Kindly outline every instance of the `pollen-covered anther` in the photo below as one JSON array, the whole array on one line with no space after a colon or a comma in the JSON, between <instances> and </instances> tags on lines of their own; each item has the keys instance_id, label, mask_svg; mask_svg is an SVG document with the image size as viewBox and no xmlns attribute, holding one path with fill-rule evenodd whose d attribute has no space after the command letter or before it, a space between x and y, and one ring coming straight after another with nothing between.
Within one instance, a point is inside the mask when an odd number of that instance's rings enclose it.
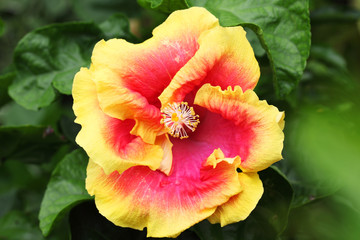
<instances>
[{"instance_id":1,"label":"pollen-covered anther","mask_svg":"<svg viewBox=\"0 0 360 240\"><path fill-rule=\"evenodd\" d=\"M187 131L190 131L194 132L197 126L200 122L198 118L200 117L195 114L193 107L189 107L187 102L175 103L170 103L165 107L161 110L162 114L161 122L168 130L168 132L171 136L182 139L188 137Z\"/></svg>"}]
</instances>

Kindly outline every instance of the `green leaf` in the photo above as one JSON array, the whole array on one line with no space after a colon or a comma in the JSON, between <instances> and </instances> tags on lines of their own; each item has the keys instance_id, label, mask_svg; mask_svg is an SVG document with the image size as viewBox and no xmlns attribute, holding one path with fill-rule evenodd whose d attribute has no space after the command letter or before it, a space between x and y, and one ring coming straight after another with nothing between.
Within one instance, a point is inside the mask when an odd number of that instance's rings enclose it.
<instances>
[{"instance_id":1,"label":"green leaf","mask_svg":"<svg viewBox=\"0 0 360 240\"><path fill-rule=\"evenodd\" d=\"M40 232L37 228L34 228L31 221L24 213L25 212L17 211L12 211L7 214L7 215L0 219L0 239L19 240L24 240L43 239Z\"/></svg>"},{"instance_id":2,"label":"green leaf","mask_svg":"<svg viewBox=\"0 0 360 240\"><path fill-rule=\"evenodd\" d=\"M60 137L55 134L52 129L48 127L38 126L4 126L0 128L0 145L1 143L0 159L4 159L8 158L15 159L19 159L24 162L38 163L46 161L48 156L53 154L54 152L63 142Z\"/></svg>"},{"instance_id":3,"label":"green leaf","mask_svg":"<svg viewBox=\"0 0 360 240\"><path fill-rule=\"evenodd\" d=\"M101 215L97 209L93 201L89 201L80 204L72 209L69 216L69 219L71 231L71 238L74 239L84 240L89 239L107 240L112 239L118 239L121 235L121 239L145 239L146 235L146 231L140 231L129 228L123 228L116 226L111 222Z\"/></svg>"},{"instance_id":4,"label":"green leaf","mask_svg":"<svg viewBox=\"0 0 360 240\"><path fill-rule=\"evenodd\" d=\"M250 43L254 51L256 57L260 58L266 54L266 52L263 48L259 39L257 36L257 34L249 28L245 27L244 26L244 30L246 31L246 37Z\"/></svg>"},{"instance_id":5,"label":"green leaf","mask_svg":"<svg viewBox=\"0 0 360 240\"><path fill-rule=\"evenodd\" d=\"M0 76L0 106L4 105L6 103L11 100L8 94L7 90L9 86L12 82L15 77L15 73L11 72Z\"/></svg>"},{"instance_id":6,"label":"green leaf","mask_svg":"<svg viewBox=\"0 0 360 240\"><path fill-rule=\"evenodd\" d=\"M59 163L53 172L45 193L41 206L39 215L40 227L44 236L48 235L56 222L69 210L75 205L83 201L91 199L86 190L85 189L85 184L87 160L88 158L82 150L76 150L65 156L63 160Z\"/></svg>"},{"instance_id":7,"label":"green leaf","mask_svg":"<svg viewBox=\"0 0 360 240\"><path fill-rule=\"evenodd\" d=\"M350 205L348 204L349 198L342 197L342 199L335 195L335 196L322 199L292 210L290 214L288 227L281 237L284 240L294 240L317 239L336 240L340 239L353 240L358 240L360 235L360 216L359 211L355 209Z\"/></svg>"},{"instance_id":8,"label":"green leaf","mask_svg":"<svg viewBox=\"0 0 360 240\"><path fill-rule=\"evenodd\" d=\"M77 135L81 128L79 124L74 123L75 117L74 115L72 118L66 116L62 116L59 123L60 125L61 130L65 137L75 144L76 144L75 139Z\"/></svg>"},{"instance_id":9,"label":"green leaf","mask_svg":"<svg viewBox=\"0 0 360 240\"><path fill-rule=\"evenodd\" d=\"M72 0L73 8L77 16L81 19L86 21L90 19L95 20L93 21L100 22L106 20L110 16L120 12L125 14L131 16L138 14L140 8L136 2L132 0L131 1L127 0L100 0L102 1L96 0Z\"/></svg>"},{"instance_id":10,"label":"green leaf","mask_svg":"<svg viewBox=\"0 0 360 240\"><path fill-rule=\"evenodd\" d=\"M92 50L96 42L104 38L106 39L115 37L133 40L134 38L129 31L129 25L125 17L121 15L115 15L105 22L99 25L92 23L77 22L71 23L53 24L33 31L26 35L18 44L15 50L14 59L17 71L17 75L13 83L9 88L9 94L16 102L28 109L35 110L49 105L56 97L56 88L60 93L67 94L71 94L73 78L75 74L79 71L80 67L89 67Z\"/></svg>"},{"instance_id":11,"label":"green leaf","mask_svg":"<svg viewBox=\"0 0 360 240\"><path fill-rule=\"evenodd\" d=\"M285 150L285 160L281 161L276 164L286 176L287 179L291 185L294 192L293 200L291 204L291 208L296 208L317 200L318 200L333 194L339 190L339 184L332 184L329 187L329 179L326 179L326 181L319 179L311 179L302 171L297 168L293 163L294 160L290 160L291 154L287 157L288 154Z\"/></svg>"},{"instance_id":12,"label":"green leaf","mask_svg":"<svg viewBox=\"0 0 360 240\"><path fill-rule=\"evenodd\" d=\"M185 9L189 7L186 0L137 0L139 4L140 5L145 8L151 9L162 12L166 13L170 13L176 10L183 9Z\"/></svg>"},{"instance_id":13,"label":"green leaf","mask_svg":"<svg viewBox=\"0 0 360 240\"><path fill-rule=\"evenodd\" d=\"M310 28L309 19L308 0L294 1L296 0L260 0L248 1L226 0L188 0L189 6L202 6L208 9L212 13L219 18L221 25L226 26L242 25L251 28L259 37L263 47L266 51L271 65L272 65L274 86L278 96L283 97L290 93L296 86L302 75L309 54L310 46Z\"/></svg>"},{"instance_id":14,"label":"green leaf","mask_svg":"<svg viewBox=\"0 0 360 240\"><path fill-rule=\"evenodd\" d=\"M244 224L243 231L244 236L248 239L276 239L284 230L287 224L290 207L293 197L293 190L290 184L284 175L276 167L272 167L258 173L259 174L264 186L264 193L257 207L250 216L249 221ZM249 229L252 230L251 234L248 233ZM258 230L262 228L262 232Z\"/></svg>"},{"instance_id":15,"label":"green leaf","mask_svg":"<svg viewBox=\"0 0 360 240\"><path fill-rule=\"evenodd\" d=\"M57 89L62 93L67 94L71 94L72 81L75 74L82 66L88 66L90 62L91 51L94 45L101 37L101 30L91 23L65 23L63 24L56 24L41 28L27 34L18 44L15 50L14 57L15 64L18 72L17 77L9 89L10 96L18 103L26 108L35 110L48 105L55 99L56 95L53 85Z\"/></svg>"},{"instance_id":16,"label":"green leaf","mask_svg":"<svg viewBox=\"0 0 360 240\"><path fill-rule=\"evenodd\" d=\"M225 239L224 235L228 235L229 225L222 228L221 228L219 224L212 224L206 220L204 220L191 228L200 238L202 240L223 240ZM235 226L235 232L237 231L237 227L235 223L229 226L234 226ZM227 236L227 238L225 238L230 240L235 238Z\"/></svg>"},{"instance_id":17,"label":"green leaf","mask_svg":"<svg viewBox=\"0 0 360 240\"><path fill-rule=\"evenodd\" d=\"M58 127L57 125L60 117L64 112L65 108L57 102L52 103L52 104L37 111L29 110L25 108L13 101L3 106L0 110L0 121L1 125L6 126L24 126L28 125L39 126L50 126L56 131Z\"/></svg>"},{"instance_id":18,"label":"green leaf","mask_svg":"<svg viewBox=\"0 0 360 240\"><path fill-rule=\"evenodd\" d=\"M3 35L4 31L4 23L0 17L0 37Z\"/></svg>"},{"instance_id":19,"label":"green leaf","mask_svg":"<svg viewBox=\"0 0 360 240\"><path fill-rule=\"evenodd\" d=\"M354 103L358 98L358 90L353 97L348 92L348 100L355 99L349 104L336 106L331 104L329 107L318 107L315 105L308 107L298 108L296 117L288 121L291 127L291 130L288 135L287 143L293 157L293 162L298 169L303 172L304 176L312 180L321 180L326 183L329 189L335 186L341 186L342 191L360 207L360 194L358 190L358 185L360 178L358 171L360 167L359 157L360 153L359 145L360 141L360 128L358 123L360 122L360 108ZM340 101L337 95L332 97Z\"/></svg>"},{"instance_id":20,"label":"green leaf","mask_svg":"<svg viewBox=\"0 0 360 240\"><path fill-rule=\"evenodd\" d=\"M342 23L355 22L360 19L360 11L355 9L341 9L337 7L333 7L327 6L328 7L323 7L312 11L311 17L312 23L324 23L328 24L333 22L334 23Z\"/></svg>"},{"instance_id":21,"label":"green leaf","mask_svg":"<svg viewBox=\"0 0 360 240\"><path fill-rule=\"evenodd\" d=\"M311 56L308 62L306 70L309 74L304 80L310 81L311 79L313 82L313 86L311 86L312 91L317 88L316 83L319 85L323 85L322 87L323 93L319 93L320 96L331 95L329 88L334 87L334 83L338 84L334 88L342 88L341 92L346 89L347 90L353 90L356 86L356 81L352 81L352 77L347 68L347 64L345 59L335 51L331 48L317 45L313 45L311 49Z\"/></svg>"},{"instance_id":22,"label":"green leaf","mask_svg":"<svg viewBox=\"0 0 360 240\"><path fill-rule=\"evenodd\" d=\"M114 14L105 21L100 24L99 25L100 30L101 29L104 34L106 39L117 38L123 38L131 42L133 42L137 39L130 33L129 22L126 16L122 14Z\"/></svg>"},{"instance_id":23,"label":"green leaf","mask_svg":"<svg viewBox=\"0 0 360 240\"><path fill-rule=\"evenodd\" d=\"M202 240L235 240L239 239L246 240L262 239L263 240L271 240L276 239L283 232L286 227L291 203L293 195L293 191L285 176L275 167L272 167L258 173L259 174L264 186L264 193L258 204L248 218L243 221L225 226L221 228L219 224L212 225L206 220L194 226L193 229Z\"/></svg>"}]
</instances>

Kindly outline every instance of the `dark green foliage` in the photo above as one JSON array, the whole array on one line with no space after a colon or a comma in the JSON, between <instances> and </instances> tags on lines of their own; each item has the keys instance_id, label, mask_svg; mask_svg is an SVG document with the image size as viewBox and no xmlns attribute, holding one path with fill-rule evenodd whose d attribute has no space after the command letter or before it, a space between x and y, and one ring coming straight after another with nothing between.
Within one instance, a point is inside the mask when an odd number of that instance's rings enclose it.
<instances>
[{"instance_id":1,"label":"dark green foliage","mask_svg":"<svg viewBox=\"0 0 360 240\"><path fill-rule=\"evenodd\" d=\"M57 24L38 29L26 35L17 45L14 58L16 69L16 76L14 81L9 88L9 92L12 98L26 108L35 110L42 107L48 106L56 97L56 88L60 93L67 94L71 94L73 77L80 68L89 66L92 49L97 41L114 37L133 38L129 33L129 27L126 19L122 15L117 15L112 17L107 21L98 26L92 23L69 23ZM109 29L111 24L118 27L114 29Z\"/></svg>"},{"instance_id":2,"label":"dark green foliage","mask_svg":"<svg viewBox=\"0 0 360 240\"><path fill-rule=\"evenodd\" d=\"M8 214L2 218L0 220L0 239L24 240L42 239L42 236L40 231L33 226L27 217L23 212L19 211L13 211Z\"/></svg>"},{"instance_id":3,"label":"dark green foliage","mask_svg":"<svg viewBox=\"0 0 360 240\"><path fill-rule=\"evenodd\" d=\"M136 15L140 12L140 8L137 4L135 0L100 0L102 1L94 0L72 0L74 8L76 15L80 17L80 19L87 21L91 19L97 22L105 21L111 15L119 13L126 14L128 17Z\"/></svg>"},{"instance_id":4,"label":"dark green foliage","mask_svg":"<svg viewBox=\"0 0 360 240\"><path fill-rule=\"evenodd\" d=\"M86 190L85 189L85 185L87 158L86 154L82 150L78 149L65 156L53 171L42 201L39 214L40 228L45 236L47 236L53 227L54 223L60 219L64 214L74 206L82 201L91 199Z\"/></svg>"},{"instance_id":5,"label":"dark green foliage","mask_svg":"<svg viewBox=\"0 0 360 240\"><path fill-rule=\"evenodd\" d=\"M86 169L88 158L74 141L81 126L74 123L71 92L73 76L80 68L89 66L93 46L101 39L122 38L134 43L142 42L148 38L152 29L171 12L194 6L202 6L218 17L222 26L244 26L261 68L261 78L256 90L258 95L286 112L284 159L274 166L259 173L264 185L264 194L257 206L247 219L221 228L219 224L211 225L206 219L183 232L177 239L190 240L281 239L285 240L322 239L358 239L360 226L359 161L360 123L359 78L360 29L357 22L360 18L359 3L346 1L270 0L239 1L235 0L147 0L130 1L124 0L47 0L1 0L0 5L0 226L0 239L136 239L146 239L146 229L140 231L116 226L101 215L85 188ZM310 50L310 19L313 45Z\"/></svg>"},{"instance_id":6,"label":"dark green foliage","mask_svg":"<svg viewBox=\"0 0 360 240\"><path fill-rule=\"evenodd\" d=\"M42 107L48 106L56 98L56 92L54 87L64 94L71 94L72 79L76 72L82 67L88 66L90 63L91 50L97 40L101 39L101 32L93 23L66 23L62 24L58 24L39 29L32 32L27 35L20 41L15 50L15 60L17 75L9 90L11 97L24 107L35 110Z\"/></svg>"},{"instance_id":7,"label":"dark green foliage","mask_svg":"<svg viewBox=\"0 0 360 240\"><path fill-rule=\"evenodd\" d=\"M187 0L137 0L138 3L143 7L147 8L166 13L170 13L176 10L183 9L185 9L189 7Z\"/></svg>"},{"instance_id":8,"label":"dark green foliage","mask_svg":"<svg viewBox=\"0 0 360 240\"><path fill-rule=\"evenodd\" d=\"M73 208L70 213L69 219L71 230L71 235L72 239L86 240L90 239L99 240L120 240L124 239L135 240L161 240L172 239L170 238L146 238L146 230L142 231L135 230L130 228L124 228L118 227L99 214L97 209L93 201L86 201ZM198 240L200 239L194 232L190 230L186 230L175 239L182 240Z\"/></svg>"},{"instance_id":9,"label":"dark green foliage","mask_svg":"<svg viewBox=\"0 0 360 240\"><path fill-rule=\"evenodd\" d=\"M15 73L7 73L9 74L1 75L0 78L0 107L4 105L6 103L10 101L10 98L8 94L7 90L9 86L12 82L15 76L16 76Z\"/></svg>"},{"instance_id":10,"label":"dark green foliage","mask_svg":"<svg viewBox=\"0 0 360 240\"><path fill-rule=\"evenodd\" d=\"M3 34L4 32L4 24L1 18L0 19L0 38Z\"/></svg>"},{"instance_id":11,"label":"dark green foliage","mask_svg":"<svg viewBox=\"0 0 360 240\"><path fill-rule=\"evenodd\" d=\"M0 128L0 143L2 147L0 153L0 157L2 160L7 158L10 159L21 159L22 161L34 163L48 161L48 159L63 141L60 137L56 135L51 127L34 126L30 126L10 127L4 126Z\"/></svg>"}]
</instances>

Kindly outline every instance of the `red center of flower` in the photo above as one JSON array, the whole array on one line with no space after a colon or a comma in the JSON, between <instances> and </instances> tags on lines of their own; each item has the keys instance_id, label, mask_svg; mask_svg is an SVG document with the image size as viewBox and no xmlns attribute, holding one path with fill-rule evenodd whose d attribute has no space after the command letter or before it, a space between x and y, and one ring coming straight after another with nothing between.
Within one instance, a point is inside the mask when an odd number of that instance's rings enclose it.
<instances>
[{"instance_id":1,"label":"red center of flower","mask_svg":"<svg viewBox=\"0 0 360 240\"><path fill-rule=\"evenodd\" d=\"M196 128L199 123L199 116L195 114L193 107L189 107L187 102L183 102L179 103L171 103L161 110L163 118L162 117L161 122L168 130L168 132L171 136L182 139L188 137L187 131L191 131L194 132Z\"/></svg>"}]
</instances>

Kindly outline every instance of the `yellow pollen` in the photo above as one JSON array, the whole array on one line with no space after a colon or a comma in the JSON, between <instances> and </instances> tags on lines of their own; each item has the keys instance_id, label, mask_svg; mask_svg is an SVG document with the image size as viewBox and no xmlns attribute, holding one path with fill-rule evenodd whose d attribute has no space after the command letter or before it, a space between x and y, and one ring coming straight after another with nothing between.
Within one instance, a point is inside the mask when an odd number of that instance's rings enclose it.
<instances>
[{"instance_id":1,"label":"yellow pollen","mask_svg":"<svg viewBox=\"0 0 360 240\"><path fill-rule=\"evenodd\" d=\"M179 120L179 118L177 114L177 113L173 113L171 117L171 121L176 122L180 121Z\"/></svg>"},{"instance_id":2,"label":"yellow pollen","mask_svg":"<svg viewBox=\"0 0 360 240\"><path fill-rule=\"evenodd\" d=\"M178 103L169 103L166 107L162 109L162 117L161 122L168 130L168 132L171 136L182 139L184 138L188 138L188 135L186 129L190 130L190 131L194 132L196 128L199 123L199 116L195 114L193 107L188 107L188 103L184 102Z\"/></svg>"}]
</instances>

